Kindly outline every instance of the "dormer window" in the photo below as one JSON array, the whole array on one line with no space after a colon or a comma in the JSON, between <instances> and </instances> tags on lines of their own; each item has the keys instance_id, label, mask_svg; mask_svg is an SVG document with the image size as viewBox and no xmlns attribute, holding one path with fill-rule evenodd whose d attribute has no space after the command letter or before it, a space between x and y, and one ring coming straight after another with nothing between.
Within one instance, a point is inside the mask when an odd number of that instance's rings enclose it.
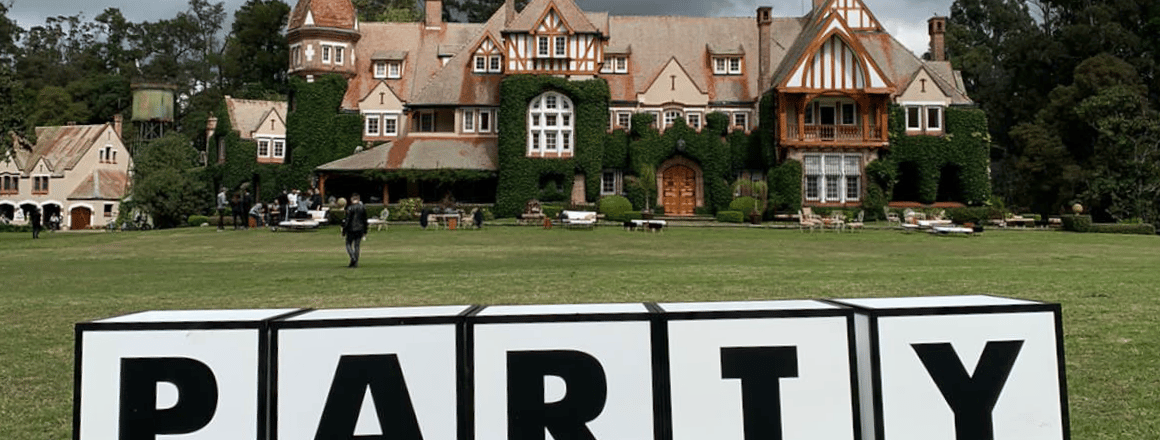
<instances>
[{"instance_id":1,"label":"dormer window","mask_svg":"<svg viewBox=\"0 0 1160 440\"><path fill-rule=\"evenodd\" d=\"M374 63L374 78L379 79L383 79L387 77L387 63L385 62L379 61Z\"/></svg>"},{"instance_id":2,"label":"dormer window","mask_svg":"<svg viewBox=\"0 0 1160 440\"><path fill-rule=\"evenodd\" d=\"M502 57L499 55L476 55L473 60L473 72L478 73L502 73Z\"/></svg>"},{"instance_id":3,"label":"dormer window","mask_svg":"<svg viewBox=\"0 0 1160 440\"><path fill-rule=\"evenodd\" d=\"M715 57L713 60L713 69L715 75L741 75L741 57Z\"/></svg>"},{"instance_id":4,"label":"dormer window","mask_svg":"<svg viewBox=\"0 0 1160 440\"><path fill-rule=\"evenodd\" d=\"M628 72L627 65L627 56L619 55L614 56L610 56L606 58L604 65L602 69L602 73L612 73L623 74Z\"/></svg>"}]
</instances>

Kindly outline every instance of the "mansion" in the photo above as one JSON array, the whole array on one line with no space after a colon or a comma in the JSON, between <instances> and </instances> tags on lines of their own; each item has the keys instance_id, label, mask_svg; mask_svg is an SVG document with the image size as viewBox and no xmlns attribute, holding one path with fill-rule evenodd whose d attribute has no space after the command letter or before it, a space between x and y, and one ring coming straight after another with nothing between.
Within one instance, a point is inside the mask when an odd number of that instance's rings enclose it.
<instances>
[{"instance_id":1,"label":"mansion","mask_svg":"<svg viewBox=\"0 0 1160 440\"><path fill-rule=\"evenodd\" d=\"M632 123L643 121L661 135L677 124L700 133L712 120L723 121L728 132L765 136L773 145L769 166L792 160L802 163L801 201L808 206L861 207L867 193L866 165L892 151L891 128L908 136L945 137L948 109L973 106L959 73L947 62L943 42L946 18L930 19L930 61L919 58L888 33L863 0L816 0L805 17L774 17L772 7L757 8L755 17L620 16L581 10L574 0L531 0L521 11L509 0L485 23L450 23L442 20L442 0L425 0L425 20L417 23L360 22L350 0L299 0L289 19L289 73L310 83L324 75L339 74L348 81L340 112L361 114L363 146L350 156L317 167L323 189L346 176L365 175L367 171L414 172L449 170L492 172L496 181L470 185L504 197L504 191L516 191L524 201L541 189L519 186L555 184L574 203L592 203L604 195L625 193L627 177L636 174L638 159L614 162L585 155L585 149L603 148L604 139L585 130L640 132ZM690 215L709 204L710 186L741 177L761 179L767 167L709 172L705 159L684 153L684 141L655 161L656 201L670 215ZM566 87L543 86L514 106L505 106L505 81L529 77L547 77L570 82L603 81L608 96L579 96ZM412 180L380 181L384 203L417 196L436 201L441 194L427 193ZM504 169L518 169L551 176L514 177ZM977 156L985 168L987 149L981 142ZM892 112L901 113L900 127L890 127ZM595 125L589 124L594 108L601 112Z\"/></svg>"}]
</instances>

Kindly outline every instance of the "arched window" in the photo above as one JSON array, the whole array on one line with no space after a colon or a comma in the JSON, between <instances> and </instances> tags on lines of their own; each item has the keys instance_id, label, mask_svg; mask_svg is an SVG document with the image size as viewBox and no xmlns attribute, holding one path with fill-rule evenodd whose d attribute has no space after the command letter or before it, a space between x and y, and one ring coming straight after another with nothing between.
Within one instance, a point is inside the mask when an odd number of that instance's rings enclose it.
<instances>
[{"instance_id":1,"label":"arched window","mask_svg":"<svg viewBox=\"0 0 1160 440\"><path fill-rule=\"evenodd\" d=\"M545 156L562 157L569 157L573 155L574 135L574 109L571 100L565 95L555 92L546 92L533 99L529 105L528 116L529 129L528 134L528 156L541 157Z\"/></svg>"}]
</instances>

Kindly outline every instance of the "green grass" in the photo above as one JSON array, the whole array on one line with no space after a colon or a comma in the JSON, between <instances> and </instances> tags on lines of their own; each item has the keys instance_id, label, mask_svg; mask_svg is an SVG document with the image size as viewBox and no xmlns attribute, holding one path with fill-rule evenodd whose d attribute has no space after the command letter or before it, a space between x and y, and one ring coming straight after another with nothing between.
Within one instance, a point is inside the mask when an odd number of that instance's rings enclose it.
<instances>
[{"instance_id":1,"label":"green grass","mask_svg":"<svg viewBox=\"0 0 1160 440\"><path fill-rule=\"evenodd\" d=\"M1160 302L1155 298L1160 281L1160 237L1070 233L989 231L980 237L941 237L885 231L845 234L722 228L672 228L663 234L629 233L613 227L581 232L496 226L482 231L428 231L399 226L371 234L363 247L362 268L350 271L337 229L292 233L263 230L215 232L212 228L131 233L47 234L35 242L25 234L0 234L0 317L0 440L71 438L74 323L152 309L392 306L411 305L676 301L991 294L1062 303L1073 439L1153 439L1160 430L1157 364L1160 360Z\"/></svg>"}]
</instances>

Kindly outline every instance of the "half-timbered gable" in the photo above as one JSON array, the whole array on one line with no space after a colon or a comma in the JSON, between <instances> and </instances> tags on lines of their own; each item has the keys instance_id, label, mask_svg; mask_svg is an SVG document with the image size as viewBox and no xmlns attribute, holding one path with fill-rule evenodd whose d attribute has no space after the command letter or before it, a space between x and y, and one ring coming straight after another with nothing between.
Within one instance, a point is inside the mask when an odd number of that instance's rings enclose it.
<instances>
[{"instance_id":1,"label":"half-timbered gable","mask_svg":"<svg viewBox=\"0 0 1160 440\"><path fill-rule=\"evenodd\" d=\"M850 29L858 31L867 31L880 32L884 29L871 11L863 4L862 0L828 0L826 5L821 9L831 12L835 15L840 16L848 25Z\"/></svg>"},{"instance_id":2,"label":"half-timbered gable","mask_svg":"<svg viewBox=\"0 0 1160 440\"><path fill-rule=\"evenodd\" d=\"M486 35L478 45L472 58L472 71L477 74L488 73L503 73L503 46L497 42L497 40L490 35Z\"/></svg>"},{"instance_id":3,"label":"half-timbered gable","mask_svg":"<svg viewBox=\"0 0 1160 440\"><path fill-rule=\"evenodd\" d=\"M538 73L572 75L595 75L601 68L606 37L572 1L534 0L504 29L508 73Z\"/></svg>"}]
</instances>

